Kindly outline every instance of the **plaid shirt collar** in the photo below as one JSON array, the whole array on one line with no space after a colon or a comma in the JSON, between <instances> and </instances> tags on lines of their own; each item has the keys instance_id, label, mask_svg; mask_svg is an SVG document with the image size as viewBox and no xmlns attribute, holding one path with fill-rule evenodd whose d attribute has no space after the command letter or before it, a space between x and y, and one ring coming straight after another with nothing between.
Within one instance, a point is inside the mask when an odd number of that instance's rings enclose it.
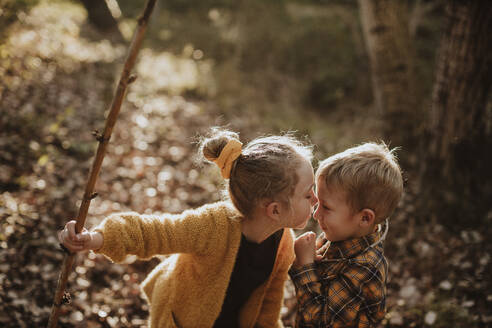
<instances>
[{"instance_id":1,"label":"plaid shirt collar","mask_svg":"<svg viewBox=\"0 0 492 328\"><path fill-rule=\"evenodd\" d=\"M363 236L363 237L344 240L340 241L332 242L325 254L322 260L340 260L352 258L356 256L364 251L369 247L375 243L381 238L383 234L379 228L376 232ZM382 247L382 243L378 243L375 247Z\"/></svg>"}]
</instances>

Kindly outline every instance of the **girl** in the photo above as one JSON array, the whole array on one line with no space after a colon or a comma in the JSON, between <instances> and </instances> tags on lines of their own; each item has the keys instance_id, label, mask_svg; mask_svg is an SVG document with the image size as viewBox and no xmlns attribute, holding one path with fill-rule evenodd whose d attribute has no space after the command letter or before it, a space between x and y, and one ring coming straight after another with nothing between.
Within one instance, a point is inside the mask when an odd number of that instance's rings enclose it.
<instances>
[{"instance_id":1,"label":"girl","mask_svg":"<svg viewBox=\"0 0 492 328\"><path fill-rule=\"evenodd\" d=\"M219 166L222 175L228 182L229 200L206 205L177 215L149 216L131 212L111 215L92 231L85 230L79 234L75 234L75 221L70 221L58 235L60 242L71 251L91 250L104 255L113 261L120 262L130 253L144 259L160 254L173 254L158 265L143 282L142 287L150 305L150 326L154 328L169 327L281 327L280 312L283 296L283 290L288 270L294 259L292 228L303 228L310 217L317 198L313 192L314 180L311 149L289 136L264 137L252 141L243 150L237 134L229 131L214 129L211 137L203 140L200 147L204 157Z\"/></svg>"}]
</instances>

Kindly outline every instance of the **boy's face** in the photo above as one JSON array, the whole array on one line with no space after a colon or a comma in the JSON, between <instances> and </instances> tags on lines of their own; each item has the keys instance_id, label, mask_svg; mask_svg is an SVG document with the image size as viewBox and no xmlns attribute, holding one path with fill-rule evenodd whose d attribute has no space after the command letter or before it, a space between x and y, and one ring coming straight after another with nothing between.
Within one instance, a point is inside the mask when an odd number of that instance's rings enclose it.
<instances>
[{"instance_id":1,"label":"boy's face","mask_svg":"<svg viewBox=\"0 0 492 328\"><path fill-rule=\"evenodd\" d=\"M353 212L346 200L346 195L344 191L336 188L327 186L323 178L319 178L317 182L317 190L318 206L313 216L315 220L317 220L327 239L331 241L339 241L359 237L360 229L359 225L360 219L358 214Z\"/></svg>"}]
</instances>

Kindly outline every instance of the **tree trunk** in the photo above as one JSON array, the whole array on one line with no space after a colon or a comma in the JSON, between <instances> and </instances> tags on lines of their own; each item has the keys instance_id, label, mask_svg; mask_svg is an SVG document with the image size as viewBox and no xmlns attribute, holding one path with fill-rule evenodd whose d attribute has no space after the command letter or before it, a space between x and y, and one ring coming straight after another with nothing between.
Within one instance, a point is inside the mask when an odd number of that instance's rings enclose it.
<instances>
[{"instance_id":1,"label":"tree trunk","mask_svg":"<svg viewBox=\"0 0 492 328\"><path fill-rule=\"evenodd\" d=\"M491 83L492 27L492 7L489 2L484 0L480 1L449 1L446 10L448 20L446 30L442 41L432 102L430 129L432 135L431 154L442 160L449 158L454 145L474 135L482 135L490 129L490 122L484 121Z\"/></svg>"},{"instance_id":2,"label":"tree trunk","mask_svg":"<svg viewBox=\"0 0 492 328\"><path fill-rule=\"evenodd\" d=\"M450 209L450 215L458 215L456 210L451 210L459 204L469 219L482 219L491 213L492 183L492 111L489 93L492 83L492 7L488 0L475 0L471 1L449 0L446 6L447 21L441 43L432 101L431 113L427 131L429 139L424 141L427 158L423 165L422 185L427 182L430 194L441 206Z\"/></svg>"},{"instance_id":3,"label":"tree trunk","mask_svg":"<svg viewBox=\"0 0 492 328\"><path fill-rule=\"evenodd\" d=\"M359 0L360 13L363 29L371 66L373 83L373 92L376 105L383 119L382 128L383 136L395 146L403 145L407 149L414 149L417 134L416 123L420 115L417 110L412 58L413 52L409 31L408 16L408 6L406 1L382 0Z\"/></svg>"}]
</instances>

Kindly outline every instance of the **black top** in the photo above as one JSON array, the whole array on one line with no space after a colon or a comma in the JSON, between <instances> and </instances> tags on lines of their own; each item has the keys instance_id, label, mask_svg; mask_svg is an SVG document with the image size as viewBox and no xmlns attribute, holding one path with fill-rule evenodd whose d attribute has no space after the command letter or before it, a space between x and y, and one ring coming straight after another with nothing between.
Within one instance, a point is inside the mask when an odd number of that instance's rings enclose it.
<instances>
[{"instance_id":1,"label":"black top","mask_svg":"<svg viewBox=\"0 0 492 328\"><path fill-rule=\"evenodd\" d=\"M259 244L249 241L242 235L236 260L221 311L214 325L215 328L224 327L232 328L239 326L239 316L240 310L246 302L254 290L267 280L271 273L274 265L279 244L283 233L283 229L281 229Z\"/></svg>"}]
</instances>

